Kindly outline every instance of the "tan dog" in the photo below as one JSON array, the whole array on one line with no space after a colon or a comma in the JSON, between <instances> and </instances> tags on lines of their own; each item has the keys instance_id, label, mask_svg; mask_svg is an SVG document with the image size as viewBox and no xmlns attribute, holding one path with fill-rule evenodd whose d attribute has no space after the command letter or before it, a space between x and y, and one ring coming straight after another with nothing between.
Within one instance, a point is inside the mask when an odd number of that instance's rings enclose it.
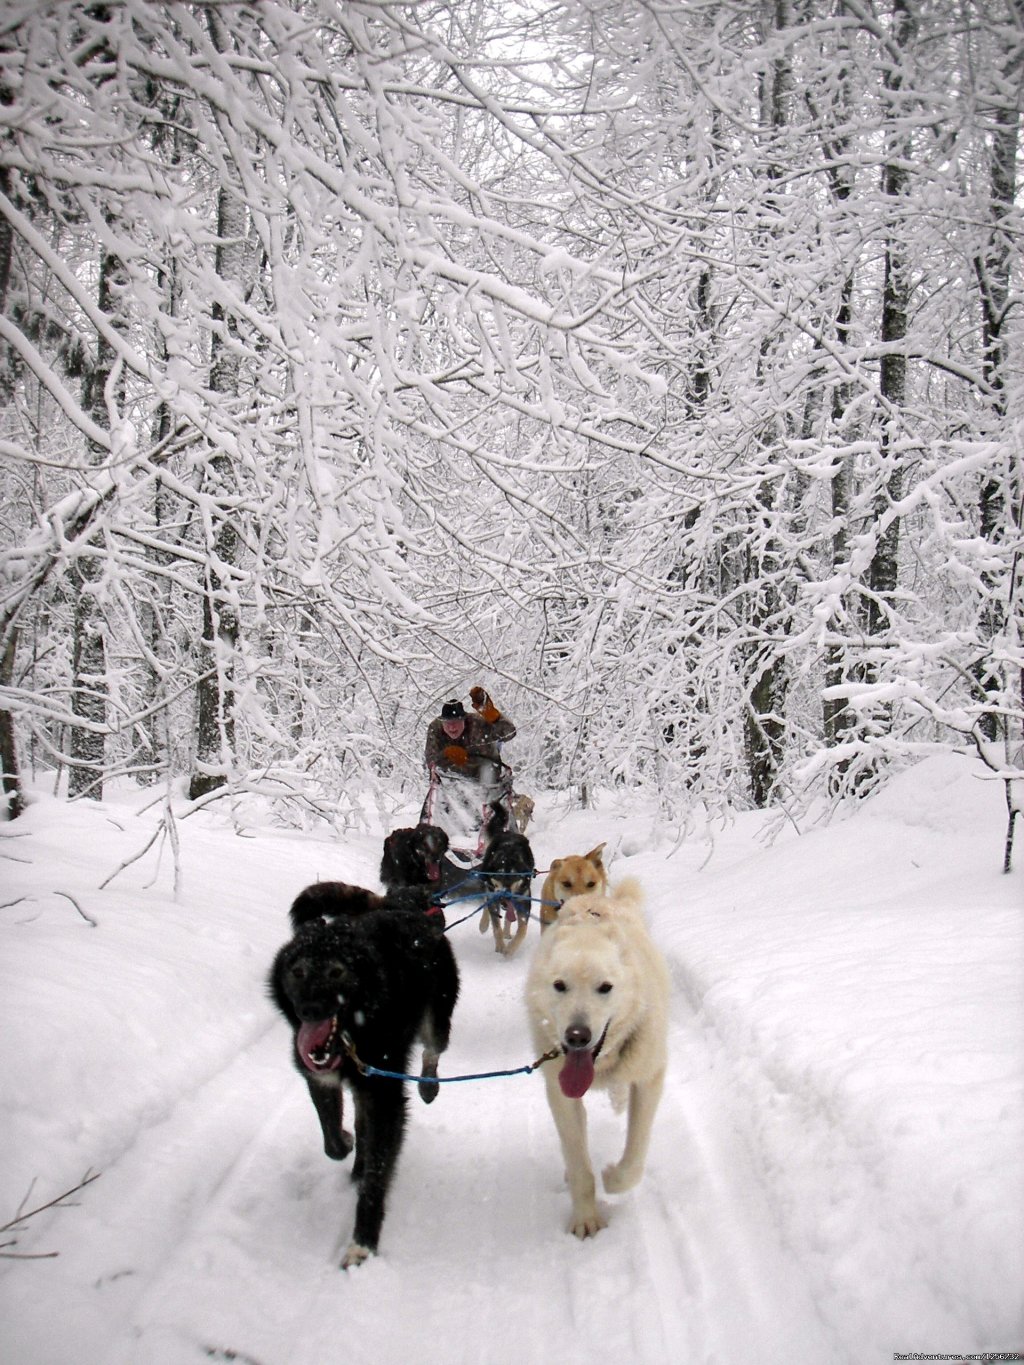
<instances>
[{"instance_id":1,"label":"tan dog","mask_svg":"<svg viewBox=\"0 0 1024 1365\"><path fill-rule=\"evenodd\" d=\"M524 794L517 794L511 800L511 811L516 828L520 834L525 834L535 809L535 804L532 798Z\"/></svg>"},{"instance_id":2,"label":"tan dog","mask_svg":"<svg viewBox=\"0 0 1024 1365\"><path fill-rule=\"evenodd\" d=\"M542 889L540 909L540 923L542 931L557 920L561 905L571 896L606 891L608 884L607 874L602 861L602 852L606 844L602 843L583 856L573 855L553 860Z\"/></svg>"},{"instance_id":3,"label":"tan dog","mask_svg":"<svg viewBox=\"0 0 1024 1365\"><path fill-rule=\"evenodd\" d=\"M607 896L592 893L568 900L552 930L541 937L526 980L526 1001L535 1051L540 1055L554 1050L556 1055L542 1064L548 1102L559 1135L572 1202L569 1230L581 1239L596 1234L608 1221L596 1204L594 1176L589 1156L583 1095L592 1087L609 1089L616 1111L628 1104L627 1136L621 1159L603 1170L604 1190L615 1195L636 1186L644 1169L653 1120L660 1100L666 1067L670 985L668 968L645 928L639 883L629 878Z\"/></svg>"}]
</instances>

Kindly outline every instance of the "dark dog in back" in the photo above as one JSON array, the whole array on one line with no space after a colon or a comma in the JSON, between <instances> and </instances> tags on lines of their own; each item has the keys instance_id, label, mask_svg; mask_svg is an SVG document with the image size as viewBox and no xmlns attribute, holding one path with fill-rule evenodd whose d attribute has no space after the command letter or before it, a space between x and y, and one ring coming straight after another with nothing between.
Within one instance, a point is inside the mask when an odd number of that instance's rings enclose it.
<instances>
[{"instance_id":1,"label":"dark dog in back","mask_svg":"<svg viewBox=\"0 0 1024 1365\"><path fill-rule=\"evenodd\" d=\"M290 912L296 935L278 952L269 977L270 996L293 1029L293 1061L305 1080L321 1126L326 1155L343 1161L355 1147L352 1177L358 1188L354 1232L341 1264L346 1269L377 1251L387 1194L403 1141L406 1119L406 1098L403 1079L363 1074L362 1066L407 1075L415 1041L424 1043L419 1095L428 1104L438 1096L437 1063L449 1040L451 1017L460 987L457 966L440 917L345 884L328 882L309 887L298 896ZM343 1084L351 1090L355 1110L354 1137L343 1122Z\"/></svg>"},{"instance_id":2,"label":"dark dog in back","mask_svg":"<svg viewBox=\"0 0 1024 1365\"><path fill-rule=\"evenodd\" d=\"M535 866L531 846L524 835L507 831L497 835L488 846L476 874L483 893L493 897L484 908L480 924L481 933L486 932L488 925L492 928L497 952L511 957L517 950L526 935L531 909L531 884ZM513 922L516 926L515 936L510 935Z\"/></svg>"},{"instance_id":3,"label":"dark dog in back","mask_svg":"<svg viewBox=\"0 0 1024 1365\"><path fill-rule=\"evenodd\" d=\"M404 887L427 887L434 892L444 891L451 869L445 859L449 846L448 835L439 826L421 824L417 826L394 830L385 838L379 878L388 891Z\"/></svg>"},{"instance_id":4,"label":"dark dog in back","mask_svg":"<svg viewBox=\"0 0 1024 1365\"><path fill-rule=\"evenodd\" d=\"M341 915L352 916L383 908L412 910L431 915L434 929L446 927L442 906L434 904L432 891L427 886L397 887L382 895L361 887L338 881L324 881L312 884L304 889L294 901L288 914L294 931L298 931L304 924L317 919L333 920Z\"/></svg>"}]
</instances>

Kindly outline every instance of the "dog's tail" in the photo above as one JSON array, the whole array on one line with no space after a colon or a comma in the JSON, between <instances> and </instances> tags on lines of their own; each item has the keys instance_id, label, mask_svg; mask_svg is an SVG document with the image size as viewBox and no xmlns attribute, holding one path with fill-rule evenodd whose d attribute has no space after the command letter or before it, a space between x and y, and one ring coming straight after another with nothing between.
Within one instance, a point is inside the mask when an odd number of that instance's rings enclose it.
<instances>
[{"instance_id":1,"label":"dog's tail","mask_svg":"<svg viewBox=\"0 0 1024 1365\"><path fill-rule=\"evenodd\" d=\"M555 921L556 925L570 925L596 920L610 924L631 922L640 924L644 923L644 893L637 878L629 877L616 884L607 894L592 892L570 897L563 905Z\"/></svg>"},{"instance_id":2,"label":"dog's tail","mask_svg":"<svg viewBox=\"0 0 1024 1365\"><path fill-rule=\"evenodd\" d=\"M642 910L645 899L642 887L638 879L634 877L626 877L611 889L610 898L616 903L638 911Z\"/></svg>"},{"instance_id":3,"label":"dog's tail","mask_svg":"<svg viewBox=\"0 0 1024 1365\"><path fill-rule=\"evenodd\" d=\"M321 918L330 920L341 915L358 915L381 906L384 902L382 897L368 889L337 881L326 881L312 884L299 893L288 912L294 933L298 931L303 925Z\"/></svg>"}]
</instances>

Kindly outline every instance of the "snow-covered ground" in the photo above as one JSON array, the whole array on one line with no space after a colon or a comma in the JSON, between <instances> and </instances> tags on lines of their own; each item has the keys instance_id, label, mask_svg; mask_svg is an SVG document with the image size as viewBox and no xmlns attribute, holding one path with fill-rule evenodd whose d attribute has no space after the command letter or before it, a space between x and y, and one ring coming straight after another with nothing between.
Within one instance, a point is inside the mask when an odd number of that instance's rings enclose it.
<instances>
[{"instance_id":1,"label":"snow-covered ground","mask_svg":"<svg viewBox=\"0 0 1024 1365\"><path fill-rule=\"evenodd\" d=\"M100 883L145 846L161 815L139 796L71 805L38 793L24 819L0 827L1 1223L100 1172L73 1200L2 1234L9 1251L54 1257L0 1260L0 1359L7 1365L182 1365L210 1360L255 1365L502 1365L565 1362L869 1365L905 1353L1024 1352L1024 834L1012 875L1002 875L1003 789L965 757L930 758L845 819L766 843L758 813L679 845L658 836L651 811L606 799L596 811L566 813L559 799L540 800L532 836L538 865L607 840L612 876L638 875L675 982L670 1071L643 1184L609 1204L610 1227L584 1244L564 1232L569 1203L541 1081L535 1075L448 1085L429 1109L412 1096L408 1132L377 1258L348 1273L336 1268L354 1215L347 1169L325 1159L314 1114L263 986L293 895L310 881L331 876L376 887L382 830L337 838L283 831L254 819L238 834L222 805L178 823L182 884L175 898L171 852L157 844L101 890ZM519 959L500 960L473 920L451 929L464 983L441 1075L520 1067L532 1059L520 993L536 928ZM617 1156L622 1122L601 1095L589 1100L595 1165Z\"/></svg>"}]
</instances>

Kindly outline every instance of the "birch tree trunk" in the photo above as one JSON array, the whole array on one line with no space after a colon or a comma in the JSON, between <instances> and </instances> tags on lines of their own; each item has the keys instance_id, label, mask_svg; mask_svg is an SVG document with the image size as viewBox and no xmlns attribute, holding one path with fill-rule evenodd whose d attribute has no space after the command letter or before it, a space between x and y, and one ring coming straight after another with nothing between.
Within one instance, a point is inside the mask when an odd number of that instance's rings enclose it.
<instances>
[{"instance_id":1,"label":"birch tree trunk","mask_svg":"<svg viewBox=\"0 0 1024 1365\"><path fill-rule=\"evenodd\" d=\"M777 535L767 528L778 523L778 479L767 479L758 488L752 520L766 527L763 539L759 535L749 571L754 588L751 611L752 643L745 724L746 754L750 792L756 807L763 808L771 802L784 754L786 729L785 714L789 684L785 659L772 640L772 623L777 624L782 601L777 585L782 560ZM781 170L772 158L787 124L793 77L788 51L771 62L766 75L762 100L763 114L773 150L767 169L769 182L766 207L769 218L776 218L779 209L772 187L781 177ZM790 26L789 0L774 0L769 9L772 29L778 34ZM775 417L761 439L767 451L779 441L782 416ZM758 368L760 376L771 366L772 341L766 337L761 344ZM768 230L766 244L770 252L772 232Z\"/></svg>"},{"instance_id":2,"label":"birch tree trunk","mask_svg":"<svg viewBox=\"0 0 1024 1365\"><path fill-rule=\"evenodd\" d=\"M188 793L193 800L226 784L231 769L235 746L235 705L234 678L240 629L240 606L229 581L239 553L239 534L227 505L233 481L233 464L227 452L216 450L210 454L203 472L202 489L212 507L202 599L201 667L197 691L195 760ZM241 350L235 301L240 303L246 292L246 239L250 217L244 199L227 186L222 186L217 196L217 243L214 268L221 283L225 303L214 300L211 313L212 326L210 391L237 409L241 371ZM213 42L219 52L227 51L229 40L220 15L211 8L206 14Z\"/></svg>"},{"instance_id":3,"label":"birch tree trunk","mask_svg":"<svg viewBox=\"0 0 1024 1365\"><path fill-rule=\"evenodd\" d=\"M105 759L105 732L107 724L107 661L105 617L98 596L103 571L100 540L94 537L84 544L72 564L69 579L74 601L71 710L81 723L70 727L68 793L70 797L87 796L102 800ZM123 388L115 374L115 360L112 347L103 335L97 332L95 360L86 373L83 407L99 428L109 428L111 405L119 411L123 405ZM122 262L111 252L103 251L100 262L97 302L100 310L119 331L125 328L124 310L127 278Z\"/></svg>"},{"instance_id":4,"label":"birch tree trunk","mask_svg":"<svg viewBox=\"0 0 1024 1365\"><path fill-rule=\"evenodd\" d=\"M902 118L906 105L903 61L916 33L916 18L906 0L893 0L892 38L884 57L886 64L884 84L887 97L888 153L882 172L882 196L887 221L881 310L880 421L878 485L873 507L875 542L865 582L864 624L869 650L874 642L882 642L892 626L892 609L899 581L901 518L893 511L905 492L905 453L901 450L907 394L907 356L905 346L912 289L911 268L907 246L907 208L914 140ZM877 660L870 656L862 666L861 677L869 683L877 679ZM878 714L878 723L888 729L891 708L887 703Z\"/></svg>"},{"instance_id":5,"label":"birch tree trunk","mask_svg":"<svg viewBox=\"0 0 1024 1365\"><path fill-rule=\"evenodd\" d=\"M982 309L982 372L990 393L991 425L994 438L1004 440L1009 412L1011 275L1014 252L1019 250L1011 220L1015 207L1016 173L1020 117L1020 81L1024 65L1024 38L1019 37L1017 47L1007 62L998 85L999 102L994 112L989 187L989 228L986 249L975 262ZM1021 531L1024 477L1018 460L1015 467L1010 457L1002 468L990 472L982 481L979 500L979 531L982 538L992 544L1004 544ZM1016 637L1024 636L1024 606L1020 599L1019 556L1005 588L987 569L982 576L984 594L980 614L980 645L986 649L1009 624L1010 613L1017 612ZM987 653L972 670L983 694L994 700L1005 684L998 667ZM984 712L978 724L983 738L990 741L1007 736L995 710ZM1019 675L1020 696L1024 700L1024 670Z\"/></svg>"},{"instance_id":6,"label":"birch tree trunk","mask_svg":"<svg viewBox=\"0 0 1024 1365\"><path fill-rule=\"evenodd\" d=\"M238 555L239 539L235 524L223 504L232 480L232 461L223 451L212 452L203 473L203 488L222 509L214 514L202 599L201 673L197 688L197 720L195 764L188 791L192 800L225 785L231 768L235 743L234 688L235 655L240 631L239 608L229 580ZM244 287L248 214L244 203L222 188L218 197L216 272L227 289L242 297ZM241 355L235 341L238 326L231 311L214 302L212 315L214 325L210 383L211 392L226 398L238 397Z\"/></svg>"},{"instance_id":7,"label":"birch tree trunk","mask_svg":"<svg viewBox=\"0 0 1024 1365\"><path fill-rule=\"evenodd\" d=\"M16 819L24 810L24 796L20 774L13 714L9 707L0 706L0 780L8 819ZM13 254L13 231L7 219L0 214L0 316L6 313ZM9 686L13 684L19 631L12 621L6 641L0 641L0 686ZM0 194L9 199L11 191L10 174L7 167L0 165ZM4 83L0 83L0 105L10 104L10 94ZM6 51L6 44L0 44L0 51Z\"/></svg>"},{"instance_id":8,"label":"birch tree trunk","mask_svg":"<svg viewBox=\"0 0 1024 1365\"><path fill-rule=\"evenodd\" d=\"M823 147L829 189L840 235L847 229L855 183L850 154L849 122L851 113L850 70L852 56L844 36L840 41L836 107L829 111L829 118L839 131L826 137ZM847 631L850 615L848 594L842 594L840 609L829 621L830 640L825 649L825 697L823 701L823 734L826 745L834 748L844 743L856 721L845 699L833 693L850 681L850 649L836 638ZM830 539L830 563L834 578L843 575L850 558L853 467L849 453L837 455L829 491L833 530ZM843 273L838 291L833 326L836 350L841 355L847 354L854 317L855 273L851 267ZM844 436L854 386L848 377L836 377L832 381L829 417L832 431ZM832 779L833 789L840 784L846 766L842 763Z\"/></svg>"}]
</instances>

